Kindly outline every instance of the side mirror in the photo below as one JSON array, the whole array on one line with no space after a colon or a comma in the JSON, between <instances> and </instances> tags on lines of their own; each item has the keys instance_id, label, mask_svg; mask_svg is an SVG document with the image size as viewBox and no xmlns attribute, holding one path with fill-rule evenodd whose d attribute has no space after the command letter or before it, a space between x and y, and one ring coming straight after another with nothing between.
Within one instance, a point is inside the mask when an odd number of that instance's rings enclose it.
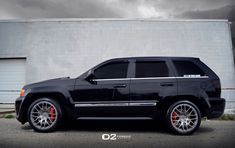
<instances>
[{"instance_id":1,"label":"side mirror","mask_svg":"<svg viewBox=\"0 0 235 148\"><path fill-rule=\"evenodd\" d=\"M85 80L93 84L96 84L96 81L92 80L95 78L94 71L93 70L89 70L86 76Z\"/></svg>"}]
</instances>

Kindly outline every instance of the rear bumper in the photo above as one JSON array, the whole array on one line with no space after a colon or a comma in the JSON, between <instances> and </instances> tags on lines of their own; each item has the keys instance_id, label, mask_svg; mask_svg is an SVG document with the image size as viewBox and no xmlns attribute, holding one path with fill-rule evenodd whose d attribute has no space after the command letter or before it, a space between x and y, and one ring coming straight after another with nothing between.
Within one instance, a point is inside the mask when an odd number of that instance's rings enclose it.
<instances>
[{"instance_id":1,"label":"rear bumper","mask_svg":"<svg viewBox=\"0 0 235 148\"><path fill-rule=\"evenodd\" d=\"M224 112L225 106L225 99L223 98L210 98L209 100L211 107L208 109L207 114L207 118L210 119L217 118L221 116Z\"/></svg>"}]
</instances>

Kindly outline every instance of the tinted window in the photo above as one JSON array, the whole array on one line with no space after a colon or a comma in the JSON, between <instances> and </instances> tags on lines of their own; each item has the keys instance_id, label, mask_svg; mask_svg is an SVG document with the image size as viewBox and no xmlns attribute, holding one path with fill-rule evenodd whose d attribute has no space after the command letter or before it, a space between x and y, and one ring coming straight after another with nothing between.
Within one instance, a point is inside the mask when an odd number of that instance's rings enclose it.
<instances>
[{"instance_id":1,"label":"tinted window","mask_svg":"<svg viewBox=\"0 0 235 148\"><path fill-rule=\"evenodd\" d=\"M126 62L116 62L114 63L109 63L104 65L100 67L94 71L94 74L97 79L105 79L122 78L126 78L127 74L128 63Z\"/></svg>"},{"instance_id":2,"label":"tinted window","mask_svg":"<svg viewBox=\"0 0 235 148\"><path fill-rule=\"evenodd\" d=\"M196 64L190 61L173 61L173 62L175 66L179 76L195 75L197 75L204 76L205 74Z\"/></svg>"},{"instance_id":3,"label":"tinted window","mask_svg":"<svg viewBox=\"0 0 235 148\"><path fill-rule=\"evenodd\" d=\"M139 61L137 62L136 63L136 78L151 77L168 77L169 75L168 68L165 62L166 61Z\"/></svg>"}]
</instances>

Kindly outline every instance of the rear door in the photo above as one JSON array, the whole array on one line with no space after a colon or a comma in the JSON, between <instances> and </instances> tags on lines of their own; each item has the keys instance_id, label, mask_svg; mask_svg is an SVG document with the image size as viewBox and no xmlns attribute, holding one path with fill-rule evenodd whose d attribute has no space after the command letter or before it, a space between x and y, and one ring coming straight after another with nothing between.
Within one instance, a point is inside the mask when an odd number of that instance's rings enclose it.
<instances>
[{"instance_id":1,"label":"rear door","mask_svg":"<svg viewBox=\"0 0 235 148\"><path fill-rule=\"evenodd\" d=\"M157 58L159 59L153 58L155 59L146 59L138 60L138 59L134 62L135 68L133 73L133 77L131 78L130 91L130 105L129 103L130 108L133 112L133 115L138 116L150 116L154 114L156 110L156 107L157 103L167 96L176 95L177 93L177 81L171 69L167 59L163 58Z\"/></svg>"}]
</instances>

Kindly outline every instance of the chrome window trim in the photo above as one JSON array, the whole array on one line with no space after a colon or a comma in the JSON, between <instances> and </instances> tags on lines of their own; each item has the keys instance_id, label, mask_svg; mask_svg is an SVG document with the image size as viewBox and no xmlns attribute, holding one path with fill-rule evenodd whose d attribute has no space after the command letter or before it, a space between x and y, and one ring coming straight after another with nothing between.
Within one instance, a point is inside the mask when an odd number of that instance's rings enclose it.
<instances>
[{"instance_id":1,"label":"chrome window trim","mask_svg":"<svg viewBox=\"0 0 235 148\"><path fill-rule=\"evenodd\" d=\"M131 78L131 80L145 80L158 79L175 79L177 77L144 77L142 78Z\"/></svg>"},{"instance_id":2,"label":"chrome window trim","mask_svg":"<svg viewBox=\"0 0 235 148\"><path fill-rule=\"evenodd\" d=\"M196 78L210 78L207 76L199 76L201 77L197 76L195 77L191 76L193 77L152 77L138 78L121 78L107 79L93 79L93 81L99 81L97 82L102 81L116 81L131 80L147 80L151 79L149 80L154 79L181 79Z\"/></svg>"},{"instance_id":3,"label":"chrome window trim","mask_svg":"<svg viewBox=\"0 0 235 148\"><path fill-rule=\"evenodd\" d=\"M130 80L130 78L116 78L112 79L93 79L93 81L117 81Z\"/></svg>"}]
</instances>

